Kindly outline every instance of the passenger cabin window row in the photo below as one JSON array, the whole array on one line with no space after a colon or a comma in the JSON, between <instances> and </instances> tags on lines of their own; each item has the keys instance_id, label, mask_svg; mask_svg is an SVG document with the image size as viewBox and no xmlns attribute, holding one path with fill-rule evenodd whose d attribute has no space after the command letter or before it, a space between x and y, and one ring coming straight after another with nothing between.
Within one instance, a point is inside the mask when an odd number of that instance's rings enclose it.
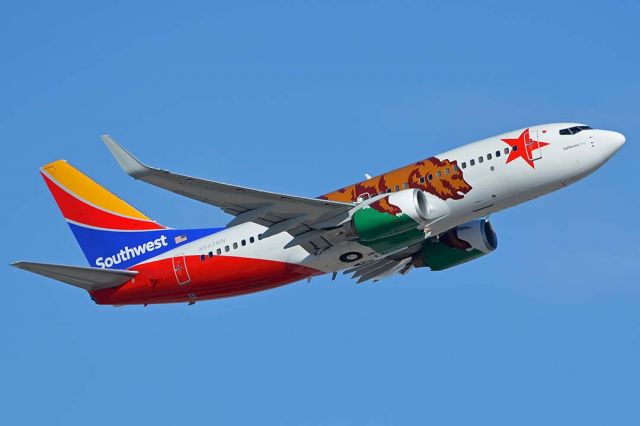
<instances>
[{"instance_id":1,"label":"passenger cabin window row","mask_svg":"<svg viewBox=\"0 0 640 426\"><path fill-rule=\"evenodd\" d=\"M582 126L576 126L559 130L559 134L562 135L571 135L576 134L584 130L591 130L593 129L589 126L584 125Z\"/></svg>"},{"instance_id":2,"label":"passenger cabin window row","mask_svg":"<svg viewBox=\"0 0 640 426\"><path fill-rule=\"evenodd\" d=\"M458 165L455 164L450 167L445 167L444 169L435 171L435 177L440 178L448 176L460 170ZM409 187L409 183L406 182L401 185L395 185L386 189L385 193L389 193L396 192L410 188ZM376 193L366 193L358 195L358 201L362 201L380 195ZM428 181L432 181L434 178L434 174L430 173L428 175L419 177L419 183L424 184ZM499 149L494 153L496 154L490 153L486 155L486 159L489 161L495 158L501 157L502 153ZM477 160L480 164L484 162L484 156L480 156ZM476 164L476 159L471 159L468 163L472 166ZM462 161L461 166L462 170L467 167L467 163ZM506 156L510 150L508 147L503 149ZM517 151L517 146L512 146L511 151Z\"/></svg>"},{"instance_id":3,"label":"passenger cabin window row","mask_svg":"<svg viewBox=\"0 0 640 426\"><path fill-rule=\"evenodd\" d=\"M211 258L215 255L220 255L224 252L226 253L233 249L237 249L240 246L246 246L247 244L251 244L255 243L256 239L253 235L248 240L242 239L239 243L235 242L231 245L225 245L224 248L217 248L215 252L209 250L208 254L201 254L200 259L204 262L207 258ZM257 237L258 241L262 239L262 234L259 234Z\"/></svg>"},{"instance_id":4,"label":"passenger cabin window row","mask_svg":"<svg viewBox=\"0 0 640 426\"><path fill-rule=\"evenodd\" d=\"M486 160L489 161L495 158L500 158L502 154L508 155L510 151L515 152L518 150L518 147L515 145L511 147L512 148L507 147L502 150L496 150L495 153L488 153L486 156ZM477 163L483 163L485 159L485 156L479 156L477 159ZM476 163L476 158L469 160L469 166L474 166ZM463 169L467 168L467 162L461 162L461 168ZM458 169L455 165L453 169Z\"/></svg>"},{"instance_id":5,"label":"passenger cabin window row","mask_svg":"<svg viewBox=\"0 0 640 426\"><path fill-rule=\"evenodd\" d=\"M453 172L459 171L459 168L456 164L451 167L445 167L444 171L440 170L436 172L436 177L440 179L443 175L446 176L450 175ZM385 193L399 192L397 191L408 189L410 183L406 182L402 184L402 188L400 185L395 185L386 189ZM433 174L429 174L426 176L420 176L419 179L420 184L425 184L426 181L430 181L434 178ZM360 195L361 199L366 199L377 196L378 194L374 193L372 194Z\"/></svg>"}]
</instances>

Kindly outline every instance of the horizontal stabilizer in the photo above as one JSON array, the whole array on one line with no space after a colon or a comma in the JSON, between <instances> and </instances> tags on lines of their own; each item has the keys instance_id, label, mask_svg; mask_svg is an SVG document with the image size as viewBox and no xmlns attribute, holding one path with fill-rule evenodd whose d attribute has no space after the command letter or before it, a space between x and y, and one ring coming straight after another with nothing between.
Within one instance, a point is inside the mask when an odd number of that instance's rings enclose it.
<instances>
[{"instance_id":1,"label":"horizontal stabilizer","mask_svg":"<svg viewBox=\"0 0 640 426\"><path fill-rule=\"evenodd\" d=\"M135 271L108 269L62 265L32 262L14 262L12 266L57 280L89 291L93 291L120 286L130 280L139 273Z\"/></svg>"}]
</instances>

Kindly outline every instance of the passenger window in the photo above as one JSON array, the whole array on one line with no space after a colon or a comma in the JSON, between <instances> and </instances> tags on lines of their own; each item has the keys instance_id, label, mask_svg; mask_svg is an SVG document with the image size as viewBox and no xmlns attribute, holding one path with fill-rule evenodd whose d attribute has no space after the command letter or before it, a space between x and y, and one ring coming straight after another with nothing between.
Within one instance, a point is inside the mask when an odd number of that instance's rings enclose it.
<instances>
[{"instance_id":1,"label":"passenger window","mask_svg":"<svg viewBox=\"0 0 640 426\"><path fill-rule=\"evenodd\" d=\"M491 160L492 158L492 154L490 153L488 154L487 155L487 160Z\"/></svg>"},{"instance_id":2,"label":"passenger window","mask_svg":"<svg viewBox=\"0 0 640 426\"><path fill-rule=\"evenodd\" d=\"M235 242L233 244L233 249L237 249L238 248L238 244L239 243Z\"/></svg>"},{"instance_id":3,"label":"passenger window","mask_svg":"<svg viewBox=\"0 0 640 426\"><path fill-rule=\"evenodd\" d=\"M509 154L509 148L507 147L508 148L504 148L504 154L507 155Z\"/></svg>"},{"instance_id":4,"label":"passenger window","mask_svg":"<svg viewBox=\"0 0 640 426\"><path fill-rule=\"evenodd\" d=\"M204 261L206 257L203 253L200 257L201 261Z\"/></svg>"},{"instance_id":5,"label":"passenger window","mask_svg":"<svg viewBox=\"0 0 640 426\"><path fill-rule=\"evenodd\" d=\"M399 185L395 185L395 192L398 192L400 189Z\"/></svg>"},{"instance_id":6,"label":"passenger window","mask_svg":"<svg viewBox=\"0 0 640 426\"><path fill-rule=\"evenodd\" d=\"M406 183L403 183L403 189L408 189L408 183L404 182Z\"/></svg>"},{"instance_id":7,"label":"passenger window","mask_svg":"<svg viewBox=\"0 0 640 426\"><path fill-rule=\"evenodd\" d=\"M242 247L243 246L246 246L246 240L243 239L241 242Z\"/></svg>"},{"instance_id":8,"label":"passenger window","mask_svg":"<svg viewBox=\"0 0 640 426\"><path fill-rule=\"evenodd\" d=\"M389 187L386 191L386 193L391 193L392 191L391 187L390 189Z\"/></svg>"},{"instance_id":9,"label":"passenger window","mask_svg":"<svg viewBox=\"0 0 640 426\"><path fill-rule=\"evenodd\" d=\"M473 159L470 160L470 165L473 166L475 165L475 160Z\"/></svg>"},{"instance_id":10,"label":"passenger window","mask_svg":"<svg viewBox=\"0 0 640 426\"><path fill-rule=\"evenodd\" d=\"M433 175L431 174L430 173L427 177L427 178L430 182L433 178Z\"/></svg>"},{"instance_id":11,"label":"passenger window","mask_svg":"<svg viewBox=\"0 0 640 426\"><path fill-rule=\"evenodd\" d=\"M225 252L229 252L230 248L227 244L225 247Z\"/></svg>"},{"instance_id":12,"label":"passenger window","mask_svg":"<svg viewBox=\"0 0 640 426\"><path fill-rule=\"evenodd\" d=\"M515 152L517 151L517 146L512 146L512 151Z\"/></svg>"},{"instance_id":13,"label":"passenger window","mask_svg":"<svg viewBox=\"0 0 640 426\"><path fill-rule=\"evenodd\" d=\"M219 247L216 251L216 254L219 255L223 252L222 251Z\"/></svg>"},{"instance_id":14,"label":"passenger window","mask_svg":"<svg viewBox=\"0 0 640 426\"><path fill-rule=\"evenodd\" d=\"M483 156L480 156L478 159L480 164L481 163L483 162Z\"/></svg>"},{"instance_id":15,"label":"passenger window","mask_svg":"<svg viewBox=\"0 0 640 426\"><path fill-rule=\"evenodd\" d=\"M438 176L436 177L441 177L442 174L440 170L438 170L436 175Z\"/></svg>"},{"instance_id":16,"label":"passenger window","mask_svg":"<svg viewBox=\"0 0 640 426\"><path fill-rule=\"evenodd\" d=\"M496 158L500 157L501 155L501 151L497 150L495 153Z\"/></svg>"},{"instance_id":17,"label":"passenger window","mask_svg":"<svg viewBox=\"0 0 640 426\"><path fill-rule=\"evenodd\" d=\"M424 184L425 183L425 179L424 176L421 176L420 179L420 183Z\"/></svg>"},{"instance_id":18,"label":"passenger window","mask_svg":"<svg viewBox=\"0 0 640 426\"><path fill-rule=\"evenodd\" d=\"M453 168L454 171L459 171L459 167L456 165L454 165Z\"/></svg>"},{"instance_id":19,"label":"passenger window","mask_svg":"<svg viewBox=\"0 0 640 426\"><path fill-rule=\"evenodd\" d=\"M466 167L466 162L462 162L462 164L461 165L464 170Z\"/></svg>"},{"instance_id":20,"label":"passenger window","mask_svg":"<svg viewBox=\"0 0 640 426\"><path fill-rule=\"evenodd\" d=\"M449 175L450 173L450 169L447 167L445 170L445 175Z\"/></svg>"},{"instance_id":21,"label":"passenger window","mask_svg":"<svg viewBox=\"0 0 640 426\"><path fill-rule=\"evenodd\" d=\"M255 240L253 236L251 237L250 237L249 241L250 243L254 243Z\"/></svg>"}]
</instances>

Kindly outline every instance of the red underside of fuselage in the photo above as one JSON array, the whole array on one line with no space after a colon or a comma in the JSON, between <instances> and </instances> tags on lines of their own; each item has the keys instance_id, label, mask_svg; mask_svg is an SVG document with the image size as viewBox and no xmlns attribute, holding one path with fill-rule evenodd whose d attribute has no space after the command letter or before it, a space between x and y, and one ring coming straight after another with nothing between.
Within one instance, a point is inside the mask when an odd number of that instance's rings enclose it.
<instances>
[{"instance_id":1,"label":"red underside of fuselage","mask_svg":"<svg viewBox=\"0 0 640 426\"><path fill-rule=\"evenodd\" d=\"M98 304L118 305L172 303L200 301L246 294L274 288L312 276L324 274L321 271L303 266L281 262L259 259L223 256L207 257L203 262L199 256L186 256L183 261L187 264L185 269L180 263L179 273L174 268L175 263L182 261L183 257L165 259L138 265L129 269L140 272L135 278L121 286L92 292L91 297Z\"/></svg>"}]
</instances>

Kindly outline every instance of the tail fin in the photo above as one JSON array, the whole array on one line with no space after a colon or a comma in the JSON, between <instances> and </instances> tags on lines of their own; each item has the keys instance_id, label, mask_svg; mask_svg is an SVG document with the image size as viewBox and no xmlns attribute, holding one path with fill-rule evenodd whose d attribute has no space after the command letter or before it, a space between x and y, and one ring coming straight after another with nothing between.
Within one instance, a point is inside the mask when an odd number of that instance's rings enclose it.
<instances>
[{"instance_id":1,"label":"tail fin","mask_svg":"<svg viewBox=\"0 0 640 426\"><path fill-rule=\"evenodd\" d=\"M64 160L59 160L43 166L40 170L45 181L56 201L63 215L68 222L84 226L113 230L132 231L165 229L165 227L152 220L101 186Z\"/></svg>"},{"instance_id":2,"label":"tail fin","mask_svg":"<svg viewBox=\"0 0 640 426\"><path fill-rule=\"evenodd\" d=\"M118 252L126 243L131 244L151 242L154 248L163 247L163 241L154 242L166 228L151 219L101 186L64 160L59 160L41 167L40 172L90 264L98 267L130 266L134 263L122 259L118 262L104 262L106 257ZM137 256L119 256L132 258Z\"/></svg>"},{"instance_id":3,"label":"tail fin","mask_svg":"<svg viewBox=\"0 0 640 426\"><path fill-rule=\"evenodd\" d=\"M123 270L156 257L193 241L220 231L223 228L207 228L183 230L170 229L157 223L105 189L65 161L59 160L42 167L40 171L46 183L89 263L93 267L117 269Z\"/></svg>"}]
</instances>

